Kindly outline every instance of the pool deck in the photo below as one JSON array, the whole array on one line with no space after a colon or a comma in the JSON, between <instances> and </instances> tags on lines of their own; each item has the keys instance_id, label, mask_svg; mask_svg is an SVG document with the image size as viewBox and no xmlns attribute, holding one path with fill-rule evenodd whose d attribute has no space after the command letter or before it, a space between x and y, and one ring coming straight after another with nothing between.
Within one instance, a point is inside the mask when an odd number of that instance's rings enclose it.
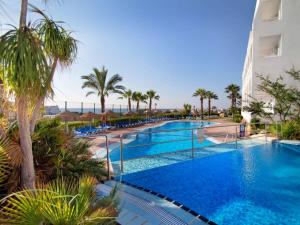
<instances>
[{"instance_id":1,"label":"pool deck","mask_svg":"<svg viewBox=\"0 0 300 225\"><path fill-rule=\"evenodd\" d=\"M113 187L117 185L118 191L118 196L120 203L119 207L121 211L116 221L121 224L132 225L160 225L164 224L175 225L200 225L215 224L212 222L207 221L208 223L205 222L200 219L201 215L194 215L188 212L188 210L169 201L156 195L143 191L137 189L130 186L124 184L120 184L114 181L108 181L104 184L97 185L97 192L103 195L107 195L111 191Z\"/></svg>"}]
</instances>

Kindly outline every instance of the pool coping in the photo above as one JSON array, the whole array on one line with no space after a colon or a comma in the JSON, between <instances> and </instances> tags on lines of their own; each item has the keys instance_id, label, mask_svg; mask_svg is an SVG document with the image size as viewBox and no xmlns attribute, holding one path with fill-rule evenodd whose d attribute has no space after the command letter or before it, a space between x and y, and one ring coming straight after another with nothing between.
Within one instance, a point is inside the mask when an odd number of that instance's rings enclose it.
<instances>
[{"instance_id":1,"label":"pool coping","mask_svg":"<svg viewBox=\"0 0 300 225\"><path fill-rule=\"evenodd\" d=\"M121 180L116 180L115 177L112 177L112 180L116 181L114 182L119 182L126 185L138 190L141 191L145 192L160 198L160 199L165 200L173 204L196 218L200 219L203 222L210 225L216 225L218 224L211 220L200 214L181 203L169 197L156 192L140 186L133 184L130 183L126 181Z\"/></svg>"}]
</instances>

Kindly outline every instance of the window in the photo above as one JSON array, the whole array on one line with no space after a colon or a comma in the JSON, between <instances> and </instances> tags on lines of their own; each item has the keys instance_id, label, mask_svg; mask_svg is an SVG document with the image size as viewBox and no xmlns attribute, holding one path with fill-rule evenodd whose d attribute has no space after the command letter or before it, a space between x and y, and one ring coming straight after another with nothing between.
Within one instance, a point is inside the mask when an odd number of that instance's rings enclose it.
<instances>
[{"instance_id":1,"label":"window","mask_svg":"<svg viewBox=\"0 0 300 225\"><path fill-rule=\"evenodd\" d=\"M263 0L261 4L261 19L264 21L268 21L279 20L281 17L281 0Z\"/></svg>"},{"instance_id":2,"label":"window","mask_svg":"<svg viewBox=\"0 0 300 225\"><path fill-rule=\"evenodd\" d=\"M276 35L272 36L262 37L260 39L260 55L263 57L269 57L280 56L282 47L281 46L281 35Z\"/></svg>"}]
</instances>

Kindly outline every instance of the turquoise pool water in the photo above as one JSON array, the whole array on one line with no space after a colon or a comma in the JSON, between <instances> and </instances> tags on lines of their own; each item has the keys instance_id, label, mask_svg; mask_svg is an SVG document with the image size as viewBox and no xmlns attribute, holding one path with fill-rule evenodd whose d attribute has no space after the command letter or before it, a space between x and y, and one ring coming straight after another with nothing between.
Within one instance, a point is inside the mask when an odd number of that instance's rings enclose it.
<instances>
[{"instance_id":1,"label":"turquoise pool water","mask_svg":"<svg viewBox=\"0 0 300 225\"><path fill-rule=\"evenodd\" d=\"M212 122L168 122L160 126L146 129L142 130L138 133L130 134L124 137L123 142L123 160L129 160L143 157L172 152L186 150L192 148L192 131L188 129L194 128L205 127L216 124ZM199 135L196 130L194 133L194 148L209 146L215 143L205 139L199 139ZM120 149L121 148L117 147L110 152L110 158L112 162L120 161ZM188 130L181 130L186 129Z\"/></svg>"},{"instance_id":2,"label":"turquoise pool water","mask_svg":"<svg viewBox=\"0 0 300 225\"><path fill-rule=\"evenodd\" d=\"M197 158L124 175L122 179L132 184L146 188L171 198L215 222L221 224L239 225L268 224L300 224L300 153L295 150L290 146L288 146L276 144L261 144L255 146L251 145L232 151L201 158Z\"/></svg>"}]
</instances>

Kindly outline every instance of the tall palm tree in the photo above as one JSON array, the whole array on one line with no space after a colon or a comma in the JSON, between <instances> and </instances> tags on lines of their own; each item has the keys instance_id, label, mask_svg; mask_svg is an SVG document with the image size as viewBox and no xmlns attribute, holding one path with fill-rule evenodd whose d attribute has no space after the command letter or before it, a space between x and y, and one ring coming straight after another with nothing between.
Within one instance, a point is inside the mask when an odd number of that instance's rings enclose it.
<instances>
[{"instance_id":1,"label":"tall palm tree","mask_svg":"<svg viewBox=\"0 0 300 225\"><path fill-rule=\"evenodd\" d=\"M138 112L140 108L140 102L148 103L147 102L146 100L147 98L148 97L140 92L133 92L132 99L134 101L137 103L136 106L136 112Z\"/></svg>"},{"instance_id":2,"label":"tall palm tree","mask_svg":"<svg viewBox=\"0 0 300 225\"><path fill-rule=\"evenodd\" d=\"M26 25L27 1L22 1L22 9L20 19L20 24L19 28L15 27L5 33L0 39L0 62L3 66L3 70L0 76L4 84L4 87L8 88L15 97L15 101L17 116L17 120L19 128L20 144L23 156L23 162L21 168L21 184L23 187L34 188L35 180L35 175L33 163L32 145L32 141L30 133L30 109L34 101L44 89L50 72L44 47L35 28L31 25Z\"/></svg>"},{"instance_id":3,"label":"tall palm tree","mask_svg":"<svg viewBox=\"0 0 300 225\"><path fill-rule=\"evenodd\" d=\"M237 105L238 101L241 97L239 91L240 93L240 87L238 85L234 84L232 84L228 85L225 89L225 93L226 93L230 94L227 96L230 100L231 98L231 108L232 110L237 108Z\"/></svg>"},{"instance_id":4,"label":"tall palm tree","mask_svg":"<svg viewBox=\"0 0 300 225\"><path fill-rule=\"evenodd\" d=\"M107 74L108 74L108 70L103 67L101 71L96 68L94 68L92 73L88 75L81 76L81 77L84 81L82 88L87 88L92 89L85 95L88 96L92 94L95 94L100 97L101 108L101 112L104 113L105 111L105 97L106 97L111 93L115 93L122 94L122 91L126 90L125 89L125 87L121 85L117 85L123 80L121 76L117 74L113 75L112 77L108 79Z\"/></svg>"},{"instance_id":5,"label":"tall palm tree","mask_svg":"<svg viewBox=\"0 0 300 225\"><path fill-rule=\"evenodd\" d=\"M77 53L77 42L71 35L71 33L64 29L64 27L60 26L59 23L52 20L46 15L42 11L35 7L33 7L33 11L37 13L43 17L39 22L36 27L37 31L44 46L46 54L49 58L50 64L49 62L50 73L47 80L45 89L42 90L42 91L36 100L36 104L34 105L30 122L30 129L31 133L33 133L36 123L46 96L52 95L52 88L51 88L54 75L58 64L62 67L66 67L73 63L76 57Z\"/></svg>"},{"instance_id":6,"label":"tall palm tree","mask_svg":"<svg viewBox=\"0 0 300 225\"><path fill-rule=\"evenodd\" d=\"M205 98L206 100L206 96L207 92L205 89L201 88L197 89L193 95L193 97L199 97L200 99L201 116L202 121L204 118L204 114L203 110L204 112L203 108L204 110L203 103Z\"/></svg>"},{"instance_id":7,"label":"tall palm tree","mask_svg":"<svg viewBox=\"0 0 300 225\"><path fill-rule=\"evenodd\" d=\"M148 90L146 93L147 99L149 99L149 111L151 114L152 108L152 101L155 100L159 100L160 98L159 94L158 96L156 92L157 91L152 90Z\"/></svg>"},{"instance_id":8,"label":"tall palm tree","mask_svg":"<svg viewBox=\"0 0 300 225\"><path fill-rule=\"evenodd\" d=\"M127 99L128 103L128 109L130 113L131 111L131 102L133 95L133 94L132 90L128 89L129 90L125 90L121 95L119 98L122 99Z\"/></svg>"},{"instance_id":9,"label":"tall palm tree","mask_svg":"<svg viewBox=\"0 0 300 225\"><path fill-rule=\"evenodd\" d=\"M211 101L212 99L217 100L218 98L218 97L215 93L211 91L207 91L206 96L208 100L208 113L210 117L211 113Z\"/></svg>"}]
</instances>

